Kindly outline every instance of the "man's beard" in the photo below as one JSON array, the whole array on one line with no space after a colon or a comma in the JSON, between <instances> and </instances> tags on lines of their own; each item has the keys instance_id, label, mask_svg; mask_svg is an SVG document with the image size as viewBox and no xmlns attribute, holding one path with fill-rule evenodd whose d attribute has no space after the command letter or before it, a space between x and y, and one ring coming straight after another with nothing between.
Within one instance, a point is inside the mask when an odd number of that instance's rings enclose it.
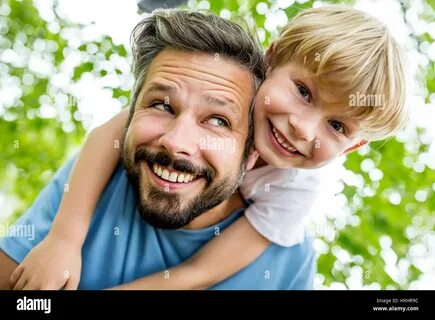
<instances>
[{"instance_id":1,"label":"man's beard","mask_svg":"<svg viewBox=\"0 0 435 320\"><path fill-rule=\"evenodd\" d=\"M167 229L177 229L186 226L198 216L216 206L231 196L240 184L245 173L247 160L245 156L238 170L218 180L215 179L215 172L211 168L205 167L204 168L196 166L187 160L181 159L174 160L165 152L161 151L156 153L151 151L144 145L138 147L133 156L126 144L124 146L124 153L122 159L129 180L135 193L137 205L140 215L146 222L158 228ZM144 164L148 166L148 170L153 174L153 164L157 164L164 167L171 167L175 170L188 173L194 175L202 175L201 179L206 179L206 184L203 190L197 195L190 199L184 199L185 193L166 192L154 186L150 183L144 183L141 168Z\"/></svg>"}]
</instances>

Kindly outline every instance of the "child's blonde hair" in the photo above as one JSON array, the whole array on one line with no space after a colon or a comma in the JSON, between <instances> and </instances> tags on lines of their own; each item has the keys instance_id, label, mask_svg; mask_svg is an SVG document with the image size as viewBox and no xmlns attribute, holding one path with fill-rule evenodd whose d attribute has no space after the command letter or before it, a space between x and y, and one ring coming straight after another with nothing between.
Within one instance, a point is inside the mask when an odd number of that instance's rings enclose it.
<instances>
[{"instance_id":1,"label":"child's blonde hair","mask_svg":"<svg viewBox=\"0 0 435 320\"><path fill-rule=\"evenodd\" d=\"M274 52L271 58L271 68L282 65L291 61L295 61L302 64L315 74L322 103L341 108L341 114L359 120L366 140L379 140L392 135L405 125L407 118L405 103L406 90L404 73L405 71L404 62L400 48L388 30L380 21L361 11L349 7L339 6L330 6L310 9L301 12L294 18L282 32L280 38L274 42Z\"/></svg>"}]
</instances>

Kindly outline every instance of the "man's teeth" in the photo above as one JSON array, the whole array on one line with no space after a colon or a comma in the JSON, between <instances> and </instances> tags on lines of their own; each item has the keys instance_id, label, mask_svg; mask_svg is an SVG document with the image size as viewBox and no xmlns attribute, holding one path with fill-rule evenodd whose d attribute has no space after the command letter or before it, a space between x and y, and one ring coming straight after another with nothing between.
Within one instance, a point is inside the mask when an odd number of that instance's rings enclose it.
<instances>
[{"instance_id":1,"label":"man's teeth","mask_svg":"<svg viewBox=\"0 0 435 320\"><path fill-rule=\"evenodd\" d=\"M195 176L185 173L173 171L171 172L167 169L154 163L153 168L154 173L163 179L171 182L186 183L191 182L195 177Z\"/></svg>"},{"instance_id":2,"label":"man's teeth","mask_svg":"<svg viewBox=\"0 0 435 320\"><path fill-rule=\"evenodd\" d=\"M288 151L294 153L298 152L297 149L290 146L286 143L284 141L280 136L280 135L276 129L274 128L276 127L272 127L273 131L273 133L276 139L281 146Z\"/></svg>"}]
</instances>

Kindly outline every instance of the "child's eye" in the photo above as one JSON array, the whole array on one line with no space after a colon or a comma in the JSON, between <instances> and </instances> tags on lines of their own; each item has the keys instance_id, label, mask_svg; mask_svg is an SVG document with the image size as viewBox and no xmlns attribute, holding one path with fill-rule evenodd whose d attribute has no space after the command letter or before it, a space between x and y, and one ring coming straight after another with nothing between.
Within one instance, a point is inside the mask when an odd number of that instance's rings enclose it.
<instances>
[{"instance_id":1,"label":"child's eye","mask_svg":"<svg viewBox=\"0 0 435 320\"><path fill-rule=\"evenodd\" d=\"M224 119L219 117L213 117L207 120L207 122L213 126L218 127L223 127L221 126L228 127L229 127L229 123Z\"/></svg>"},{"instance_id":2,"label":"child's eye","mask_svg":"<svg viewBox=\"0 0 435 320\"><path fill-rule=\"evenodd\" d=\"M165 111L170 113L173 114L173 111L170 105L164 103L158 102L151 104L151 107L158 109L162 111Z\"/></svg>"},{"instance_id":3,"label":"child's eye","mask_svg":"<svg viewBox=\"0 0 435 320\"><path fill-rule=\"evenodd\" d=\"M300 84L297 84L297 87L300 94L307 102L311 102L312 98L310 90L304 85Z\"/></svg>"},{"instance_id":4,"label":"child's eye","mask_svg":"<svg viewBox=\"0 0 435 320\"><path fill-rule=\"evenodd\" d=\"M331 120L330 123L331 127L336 131L341 133L345 133L346 132L345 127L341 122L333 120Z\"/></svg>"}]
</instances>

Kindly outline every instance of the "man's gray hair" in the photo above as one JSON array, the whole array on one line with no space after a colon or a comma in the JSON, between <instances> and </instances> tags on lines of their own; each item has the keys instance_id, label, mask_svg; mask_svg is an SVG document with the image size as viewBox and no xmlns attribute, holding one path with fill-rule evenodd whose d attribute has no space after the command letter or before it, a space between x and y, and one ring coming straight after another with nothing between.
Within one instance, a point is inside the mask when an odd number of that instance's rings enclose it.
<instances>
[{"instance_id":1,"label":"man's gray hair","mask_svg":"<svg viewBox=\"0 0 435 320\"><path fill-rule=\"evenodd\" d=\"M264 78L265 68L261 46L250 34L237 24L205 11L192 11L177 9L169 10L156 10L148 17L142 20L134 29L131 37L133 57L133 67L135 79L130 110L130 120L134 112L135 105L147 75L148 68L155 57L166 48L171 48L189 52L195 52L206 53L231 59L246 68L252 73L256 90ZM247 142L249 150L252 145L253 135L252 104L250 110L249 132Z\"/></svg>"}]
</instances>

